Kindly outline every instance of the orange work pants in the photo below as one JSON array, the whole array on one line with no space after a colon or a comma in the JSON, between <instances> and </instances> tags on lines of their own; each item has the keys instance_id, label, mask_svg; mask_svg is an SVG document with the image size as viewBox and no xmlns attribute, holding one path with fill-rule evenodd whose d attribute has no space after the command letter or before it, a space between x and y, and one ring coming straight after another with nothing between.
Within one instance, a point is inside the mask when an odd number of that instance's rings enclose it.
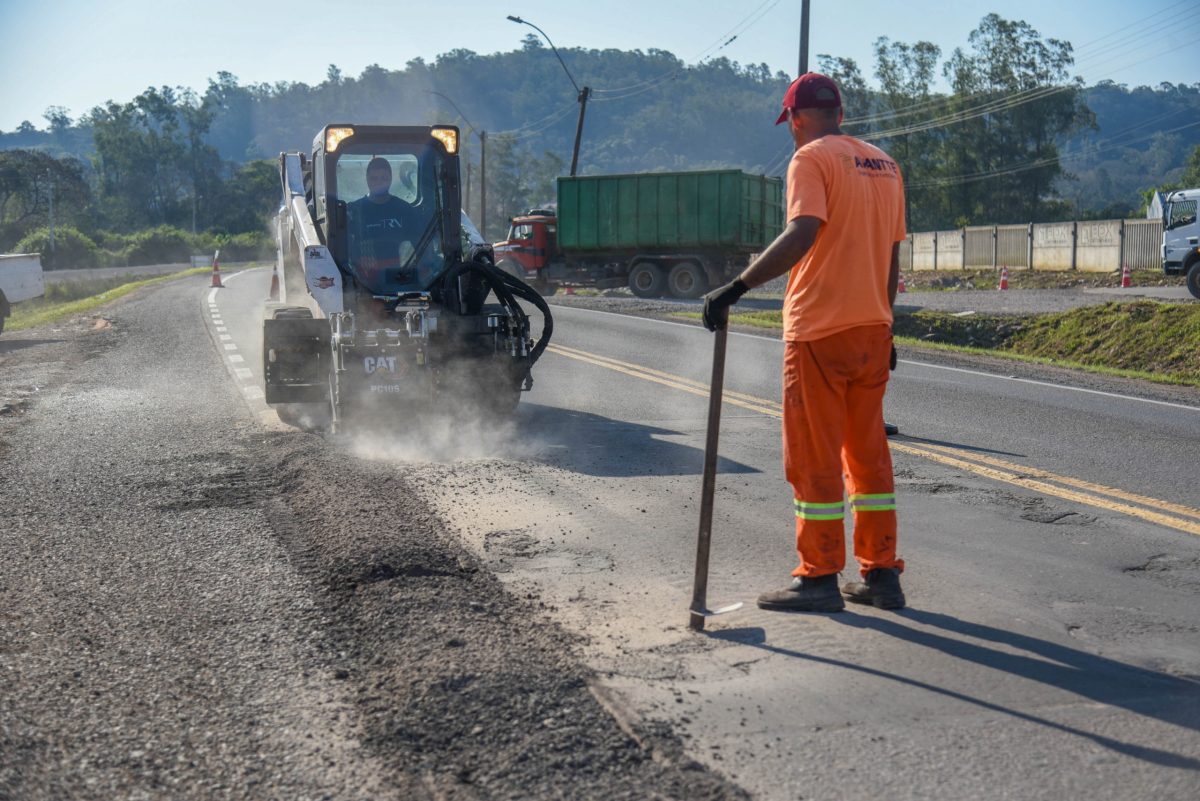
<instances>
[{"instance_id":1,"label":"orange work pants","mask_svg":"<svg viewBox=\"0 0 1200 801\"><path fill-rule=\"evenodd\" d=\"M785 343L783 401L783 449L786 477L794 489L797 549L801 560L793 576L821 576L839 573L845 566L844 499L848 494L854 521L854 553L863 575L872 568L903 568L903 561L896 558L896 519L893 469L883 424L882 404L888 378L891 332L887 324L854 327L818 340Z\"/></svg>"}]
</instances>

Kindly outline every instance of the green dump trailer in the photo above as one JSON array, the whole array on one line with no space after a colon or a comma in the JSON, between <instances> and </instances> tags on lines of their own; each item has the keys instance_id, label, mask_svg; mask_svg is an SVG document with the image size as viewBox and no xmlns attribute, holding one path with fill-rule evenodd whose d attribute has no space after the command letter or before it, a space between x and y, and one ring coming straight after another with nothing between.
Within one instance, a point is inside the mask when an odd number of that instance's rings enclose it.
<instances>
[{"instance_id":1,"label":"green dump trailer","mask_svg":"<svg viewBox=\"0 0 1200 801\"><path fill-rule=\"evenodd\" d=\"M781 179L751 175L735 169L704 171L566 177L558 178L556 210L536 209L513 219L507 241L494 244L498 266L551 293L561 286L629 287L637 296L694 298L734 277L748 263L750 256L763 250L783 228L783 188Z\"/></svg>"}]
</instances>

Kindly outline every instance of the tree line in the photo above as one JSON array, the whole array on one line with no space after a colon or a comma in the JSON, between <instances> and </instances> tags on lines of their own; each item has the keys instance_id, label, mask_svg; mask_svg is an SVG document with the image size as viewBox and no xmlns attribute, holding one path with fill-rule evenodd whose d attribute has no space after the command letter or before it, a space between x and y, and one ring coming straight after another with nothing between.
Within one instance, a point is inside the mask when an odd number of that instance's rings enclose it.
<instances>
[{"instance_id":1,"label":"tree line","mask_svg":"<svg viewBox=\"0 0 1200 801\"><path fill-rule=\"evenodd\" d=\"M319 127L337 121L384 124L458 123L463 129L464 184L471 185L468 213L479 217L479 132L487 131L488 235L498 238L509 215L554 199L554 181L569 160L578 111L574 90L553 53L530 35L518 50L485 55L458 48L430 62L414 58L397 70L372 65L353 78L331 65L323 82L242 85L233 74L220 72L200 94L187 89L152 88L127 103L109 101L72 120L64 108L47 109L45 131L28 126L0 136L0 148L21 147L25 153L0 150L0 247L46 224L44 174L55 172L57 212L88 234L131 232L157 226L216 237L265 235L265 219L278 201L274 157L282 150L308 150ZM1044 37L1029 24L989 13L961 46L946 55L933 43L876 40L870 81L856 62L833 54L818 56L819 68L837 79L845 91L846 131L879 144L901 164L908 189L910 229L921 230L959 226L1137 214L1147 189L1179 178L1200 134L1200 86L1127 87L1107 82L1088 88L1072 73L1075 51L1069 42ZM587 109L580 165L583 174L735 167L756 173L783 174L792 150L786 132L771 125L791 75L715 57L690 65L668 52L575 49L560 51L575 77L595 90Z\"/></svg>"}]
</instances>

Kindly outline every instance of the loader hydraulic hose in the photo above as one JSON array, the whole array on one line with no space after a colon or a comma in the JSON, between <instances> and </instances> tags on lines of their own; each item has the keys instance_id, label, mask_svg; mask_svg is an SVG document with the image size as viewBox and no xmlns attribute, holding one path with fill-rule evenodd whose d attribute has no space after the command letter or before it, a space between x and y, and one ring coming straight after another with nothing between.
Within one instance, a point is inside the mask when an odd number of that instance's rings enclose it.
<instances>
[{"instance_id":1,"label":"loader hydraulic hose","mask_svg":"<svg viewBox=\"0 0 1200 801\"><path fill-rule=\"evenodd\" d=\"M459 277L469 272L477 273L496 295L499 301L524 323L528 324L528 317L516 301L518 297L527 301L535 306L543 318L543 327L541 335L529 353L528 368L532 367L544 352L548 345L553 332L553 318L548 305L538 292L520 280L497 269L489 262L472 261L463 263L448 272L443 279L443 293L444 295Z\"/></svg>"}]
</instances>

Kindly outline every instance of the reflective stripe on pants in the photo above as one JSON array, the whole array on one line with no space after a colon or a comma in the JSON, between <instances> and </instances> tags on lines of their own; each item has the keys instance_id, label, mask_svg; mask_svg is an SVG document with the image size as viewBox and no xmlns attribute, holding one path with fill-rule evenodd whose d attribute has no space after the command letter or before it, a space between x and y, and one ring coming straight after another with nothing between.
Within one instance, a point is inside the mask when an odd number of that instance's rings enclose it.
<instances>
[{"instance_id":1,"label":"reflective stripe on pants","mask_svg":"<svg viewBox=\"0 0 1200 801\"><path fill-rule=\"evenodd\" d=\"M882 324L852 328L815 341L785 343L783 402L783 447L785 471L796 500L796 539L800 562L793 575L817 576L838 573L845 567L844 498L848 495L854 519L854 553L863 574L873 568L892 567L903 569L903 561L896 557L896 510L892 464L883 427L882 403L889 375L888 360L891 344L890 326Z\"/></svg>"}]
</instances>

